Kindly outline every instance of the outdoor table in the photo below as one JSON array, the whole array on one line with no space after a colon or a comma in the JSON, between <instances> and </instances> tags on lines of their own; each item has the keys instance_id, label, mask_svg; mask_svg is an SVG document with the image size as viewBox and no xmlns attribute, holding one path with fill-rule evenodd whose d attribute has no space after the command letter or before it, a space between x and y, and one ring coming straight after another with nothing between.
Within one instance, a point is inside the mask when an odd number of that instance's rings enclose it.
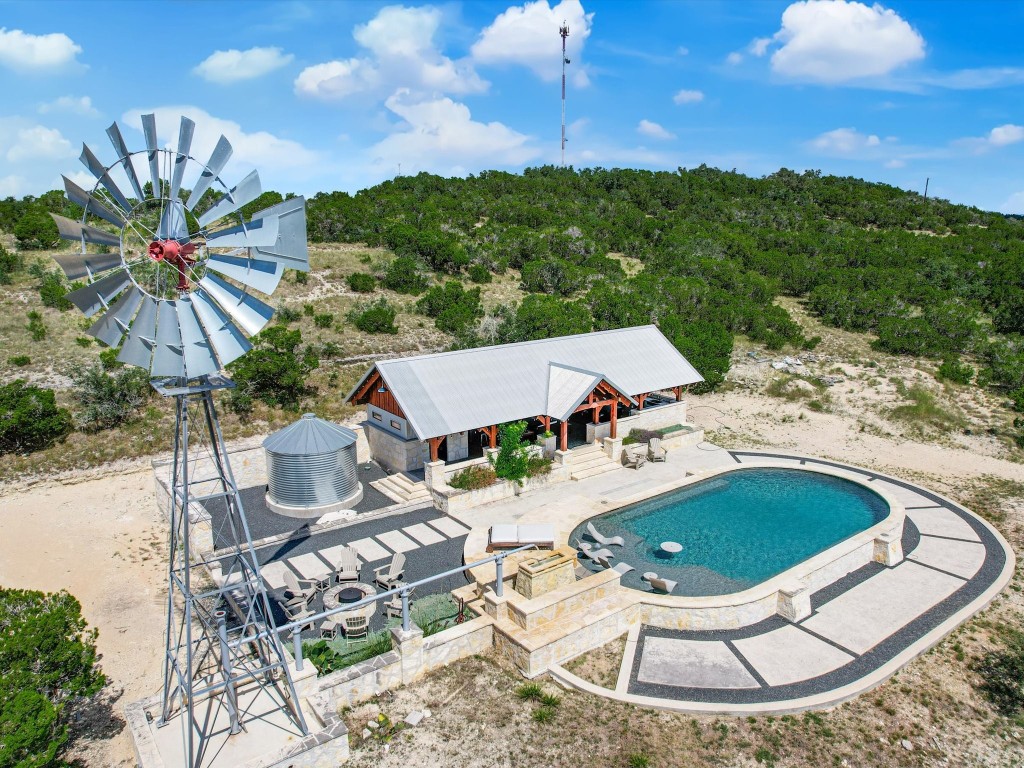
<instances>
[{"instance_id":1,"label":"outdoor table","mask_svg":"<svg viewBox=\"0 0 1024 768\"><path fill-rule=\"evenodd\" d=\"M642 574L642 579L649 582L652 579L658 578L658 574L655 572L646 572Z\"/></svg>"},{"instance_id":2,"label":"outdoor table","mask_svg":"<svg viewBox=\"0 0 1024 768\"><path fill-rule=\"evenodd\" d=\"M683 547L679 542L667 541L660 544L660 548L665 552L672 554L676 554L682 551Z\"/></svg>"}]
</instances>

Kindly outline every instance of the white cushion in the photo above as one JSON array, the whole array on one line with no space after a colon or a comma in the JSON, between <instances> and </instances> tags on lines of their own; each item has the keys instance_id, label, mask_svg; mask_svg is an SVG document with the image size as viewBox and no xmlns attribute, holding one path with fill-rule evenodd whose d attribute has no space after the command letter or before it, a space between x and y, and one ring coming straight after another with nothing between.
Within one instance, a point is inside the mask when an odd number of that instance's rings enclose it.
<instances>
[{"instance_id":1,"label":"white cushion","mask_svg":"<svg viewBox=\"0 0 1024 768\"><path fill-rule=\"evenodd\" d=\"M551 543L554 539L554 529L552 525L548 524L527 524L518 526L518 541L523 544L544 543Z\"/></svg>"},{"instance_id":2,"label":"white cushion","mask_svg":"<svg viewBox=\"0 0 1024 768\"><path fill-rule=\"evenodd\" d=\"M517 526L513 524L498 524L491 527L490 532L490 540L492 543L496 542L503 543L515 543L519 541L517 534Z\"/></svg>"}]
</instances>

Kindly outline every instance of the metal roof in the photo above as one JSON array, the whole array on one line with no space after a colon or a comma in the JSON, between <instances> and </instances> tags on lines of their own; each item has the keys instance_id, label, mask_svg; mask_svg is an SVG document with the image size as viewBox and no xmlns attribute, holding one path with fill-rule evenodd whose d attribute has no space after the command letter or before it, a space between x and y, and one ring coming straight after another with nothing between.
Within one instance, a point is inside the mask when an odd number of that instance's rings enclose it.
<instances>
[{"instance_id":1,"label":"metal roof","mask_svg":"<svg viewBox=\"0 0 1024 768\"><path fill-rule=\"evenodd\" d=\"M379 372L420 440L545 414L560 419L567 415L564 409L585 384L580 374L589 375L595 384L602 379L629 396L701 382L703 378L654 325L643 326L377 362L348 395L349 400L375 369ZM561 414L549 411L549 405L563 408ZM554 373L551 366L558 366L562 372Z\"/></svg>"},{"instance_id":2,"label":"metal roof","mask_svg":"<svg viewBox=\"0 0 1024 768\"><path fill-rule=\"evenodd\" d=\"M268 451L279 455L310 456L335 452L356 442L357 436L352 430L318 418L315 414L307 413L294 423L267 437L263 442L263 447Z\"/></svg>"}]
</instances>

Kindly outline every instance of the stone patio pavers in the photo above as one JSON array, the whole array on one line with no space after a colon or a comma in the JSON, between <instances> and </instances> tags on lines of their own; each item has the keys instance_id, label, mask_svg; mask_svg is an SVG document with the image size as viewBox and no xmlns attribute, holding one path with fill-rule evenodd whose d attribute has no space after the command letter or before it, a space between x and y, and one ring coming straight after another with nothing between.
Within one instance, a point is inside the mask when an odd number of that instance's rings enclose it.
<instances>
[{"instance_id":1,"label":"stone patio pavers","mask_svg":"<svg viewBox=\"0 0 1024 768\"><path fill-rule=\"evenodd\" d=\"M911 520L922 534L950 537L972 541L980 541L977 534L969 524L951 510L939 507L924 509L908 509L906 513L907 518Z\"/></svg>"},{"instance_id":2,"label":"stone patio pavers","mask_svg":"<svg viewBox=\"0 0 1024 768\"><path fill-rule=\"evenodd\" d=\"M313 579L322 576L332 570L332 567L314 553L307 553L296 557L290 558L288 562L294 570L297 570L300 576L305 579Z\"/></svg>"},{"instance_id":3,"label":"stone patio pavers","mask_svg":"<svg viewBox=\"0 0 1024 768\"><path fill-rule=\"evenodd\" d=\"M401 529L402 533L414 539L422 545L430 545L443 541L445 537L432 529L426 524L421 523Z\"/></svg>"},{"instance_id":4,"label":"stone patio pavers","mask_svg":"<svg viewBox=\"0 0 1024 768\"><path fill-rule=\"evenodd\" d=\"M923 495L912 490L888 481L881 479L876 479L873 483L890 494L907 507L918 507L933 504L934 501Z\"/></svg>"},{"instance_id":5,"label":"stone patio pavers","mask_svg":"<svg viewBox=\"0 0 1024 768\"><path fill-rule=\"evenodd\" d=\"M374 537L387 547L395 552L400 552L405 553L419 548L420 544L404 535L400 531L396 530L378 534Z\"/></svg>"},{"instance_id":6,"label":"stone patio pavers","mask_svg":"<svg viewBox=\"0 0 1024 768\"><path fill-rule=\"evenodd\" d=\"M906 560L895 568L881 572L822 606L816 613L801 623L801 626L857 654L863 654L961 587L964 580Z\"/></svg>"},{"instance_id":7,"label":"stone patio pavers","mask_svg":"<svg viewBox=\"0 0 1024 768\"><path fill-rule=\"evenodd\" d=\"M839 668L854 660L854 656L792 625L790 625L753 637L733 640L735 647L769 685L783 685L816 677Z\"/></svg>"},{"instance_id":8,"label":"stone patio pavers","mask_svg":"<svg viewBox=\"0 0 1024 768\"><path fill-rule=\"evenodd\" d=\"M392 552L386 549L382 546L373 538L369 537L350 542L350 545L356 549L361 559L365 562L373 562L385 559L391 556Z\"/></svg>"},{"instance_id":9,"label":"stone patio pavers","mask_svg":"<svg viewBox=\"0 0 1024 768\"><path fill-rule=\"evenodd\" d=\"M987 549L979 542L969 542L924 535L915 549L906 558L967 579L975 575L983 565Z\"/></svg>"},{"instance_id":10,"label":"stone patio pavers","mask_svg":"<svg viewBox=\"0 0 1024 768\"><path fill-rule=\"evenodd\" d=\"M445 517L435 520L429 520L428 524L450 538L454 538L469 533L469 528L463 526L450 517Z\"/></svg>"},{"instance_id":11,"label":"stone patio pavers","mask_svg":"<svg viewBox=\"0 0 1024 768\"><path fill-rule=\"evenodd\" d=\"M264 581L271 590L280 589L285 587L284 574L288 567L283 561L277 561L260 566L261 575Z\"/></svg>"},{"instance_id":12,"label":"stone patio pavers","mask_svg":"<svg viewBox=\"0 0 1024 768\"><path fill-rule=\"evenodd\" d=\"M758 682L724 642L687 640L671 638L649 638L645 644L637 678L642 682L692 688L727 688L732 689L759 688Z\"/></svg>"}]
</instances>

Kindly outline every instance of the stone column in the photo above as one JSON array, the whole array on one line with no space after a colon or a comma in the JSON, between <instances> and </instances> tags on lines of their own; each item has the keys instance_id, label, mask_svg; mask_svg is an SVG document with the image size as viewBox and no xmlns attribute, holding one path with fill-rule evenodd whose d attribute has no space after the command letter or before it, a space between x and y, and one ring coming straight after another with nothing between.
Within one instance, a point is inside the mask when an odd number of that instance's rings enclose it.
<instances>
[{"instance_id":1,"label":"stone column","mask_svg":"<svg viewBox=\"0 0 1024 768\"><path fill-rule=\"evenodd\" d=\"M445 461L440 461L429 462L424 464L424 482L427 487L433 489L438 489L446 487L445 472Z\"/></svg>"},{"instance_id":2,"label":"stone column","mask_svg":"<svg viewBox=\"0 0 1024 768\"><path fill-rule=\"evenodd\" d=\"M904 557L902 549L902 533L899 529L880 533L874 540L874 560L888 567L894 566L903 561Z\"/></svg>"},{"instance_id":3,"label":"stone column","mask_svg":"<svg viewBox=\"0 0 1024 768\"><path fill-rule=\"evenodd\" d=\"M607 437L603 441L603 449L608 458L614 461L621 461L623 440L620 436L615 438Z\"/></svg>"},{"instance_id":4,"label":"stone column","mask_svg":"<svg viewBox=\"0 0 1024 768\"><path fill-rule=\"evenodd\" d=\"M408 632L404 631L400 625L391 629L394 649L399 653L400 659L403 684L407 685L412 683L423 674L423 631L414 624Z\"/></svg>"},{"instance_id":5,"label":"stone column","mask_svg":"<svg viewBox=\"0 0 1024 768\"><path fill-rule=\"evenodd\" d=\"M796 622L808 617L812 611L810 597L810 591L802 581L793 581L780 588L778 594L778 606L777 613L789 621Z\"/></svg>"},{"instance_id":6,"label":"stone column","mask_svg":"<svg viewBox=\"0 0 1024 768\"><path fill-rule=\"evenodd\" d=\"M571 463L571 451L565 450L556 450L554 453L553 461L556 466L569 466Z\"/></svg>"}]
</instances>

